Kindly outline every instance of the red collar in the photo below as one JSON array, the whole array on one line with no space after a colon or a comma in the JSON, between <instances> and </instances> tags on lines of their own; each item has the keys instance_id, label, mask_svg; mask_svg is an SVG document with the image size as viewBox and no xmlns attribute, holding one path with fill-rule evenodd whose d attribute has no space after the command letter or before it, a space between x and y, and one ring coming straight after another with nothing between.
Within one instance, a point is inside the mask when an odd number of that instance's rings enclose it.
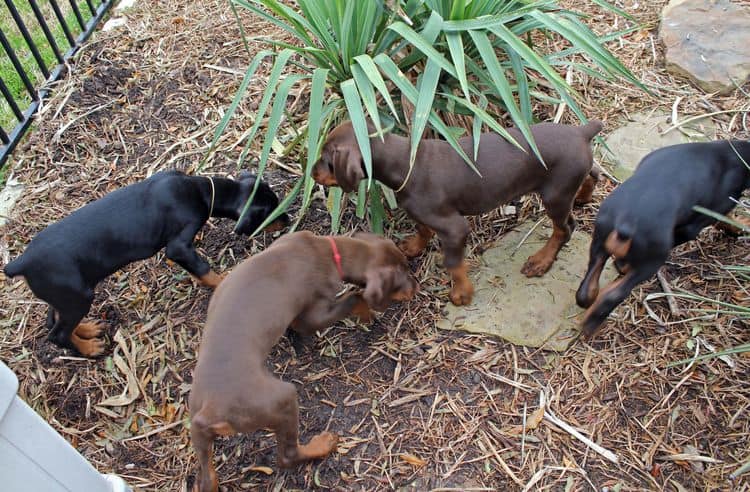
<instances>
[{"instance_id":1,"label":"red collar","mask_svg":"<svg viewBox=\"0 0 750 492\"><path fill-rule=\"evenodd\" d=\"M339 275L342 280L344 279L344 275L341 260L342 258L339 252L335 241L333 237L329 236L327 238L331 245L333 253L333 258L337 268Z\"/></svg>"}]
</instances>

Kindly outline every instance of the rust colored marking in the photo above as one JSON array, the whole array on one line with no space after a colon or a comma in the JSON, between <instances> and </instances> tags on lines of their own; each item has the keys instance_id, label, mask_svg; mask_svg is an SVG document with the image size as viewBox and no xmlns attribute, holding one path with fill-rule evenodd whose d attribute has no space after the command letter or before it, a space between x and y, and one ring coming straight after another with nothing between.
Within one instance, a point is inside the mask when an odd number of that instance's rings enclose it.
<instances>
[{"instance_id":1,"label":"rust colored marking","mask_svg":"<svg viewBox=\"0 0 750 492\"><path fill-rule=\"evenodd\" d=\"M215 289L221 282L224 278L225 275L220 275L210 270L208 273L199 278L202 285Z\"/></svg>"},{"instance_id":2,"label":"rust colored marking","mask_svg":"<svg viewBox=\"0 0 750 492\"><path fill-rule=\"evenodd\" d=\"M375 318L369 306L365 300L361 299L354 307L351 312L351 314L359 318L360 322L369 323Z\"/></svg>"},{"instance_id":3,"label":"rust colored marking","mask_svg":"<svg viewBox=\"0 0 750 492\"><path fill-rule=\"evenodd\" d=\"M321 167L317 167L313 170L312 177L316 182L325 186L337 186L338 184L334 174L330 173L328 170Z\"/></svg>"},{"instance_id":4,"label":"rust colored marking","mask_svg":"<svg viewBox=\"0 0 750 492\"><path fill-rule=\"evenodd\" d=\"M418 256L424 250L435 233L435 231L424 225L418 223L416 234L408 237L399 244L399 247L406 256L410 258Z\"/></svg>"},{"instance_id":5,"label":"rust colored marking","mask_svg":"<svg viewBox=\"0 0 750 492\"><path fill-rule=\"evenodd\" d=\"M82 339L89 340L98 337L102 332L104 328L103 323L95 322L82 322L74 329L73 334Z\"/></svg>"},{"instance_id":6,"label":"rust colored marking","mask_svg":"<svg viewBox=\"0 0 750 492\"><path fill-rule=\"evenodd\" d=\"M104 352L104 341L98 338L85 339L78 336L74 331L71 335L70 339L72 343L76 348L78 352L87 357L96 357L100 355Z\"/></svg>"},{"instance_id":7,"label":"rust colored marking","mask_svg":"<svg viewBox=\"0 0 750 492\"><path fill-rule=\"evenodd\" d=\"M541 276L549 270L554 262L559 251L568 239L568 234L563 230L554 225L552 235L544 246L539 251L529 258L522 268L521 272L528 277L534 277Z\"/></svg>"},{"instance_id":8,"label":"rust colored marking","mask_svg":"<svg viewBox=\"0 0 750 492\"><path fill-rule=\"evenodd\" d=\"M301 460L308 460L326 457L332 452L336 450L338 441L338 436L329 432L324 432L313 437L307 445L299 445L297 448L298 454Z\"/></svg>"},{"instance_id":9,"label":"rust colored marking","mask_svg":"<svg viewBox=\"0 0 750 492\"><path fill-rule=\"evenodd\" d=\"M577 205L582 205L591 202L593 197L593 192L597 183L596 179L589 174L584 180L575 197L574 202Z\"/></svg>"},{"instance_id":10,"label":"rust colored marking","mask_svg":"<svg viewBox=\"0 0 750 492\"><path fill-rule=\"evenodd\" d=\"M279 231L285 228L286 226L282 220L278 219L277 219L264 228L264 232L272 233L273 232Z\"/></svg>"},{"instance_id":11,"label":"rust colored marking","mask_svg":"<svg viewBox=\"0 0 750 492\"><path fill-rule=\"evenodd\" d=\"M458 306L470 304L473 297L474 289L472 284L468 277L468 268L464 260L459 266L452 268L448 268L448 270L451 275L453 283L453 286L450 293L450 298L453 304Z\"/></svg>"},{"instance_id":12,"label":"rust colored marking","mask_svg":"<svg viewBox=\"0 0 750 492\"><path fill-rule=\"evenodd\" d=\"M586 338L590 338L598 329L602 325L598 325L594 327L586 328L589 319L604 300L609 292L620 287L627 277L628 276L623 276L610 283L603 289L602 289L594 303L589 307L585 313L582 324L584 328L583 334Z\"/></svg>"},{"instance_id":13,"label":"rust colored marking","mask_svg":"<svg viewBox=\"0 0 750 492\"><path fill-rule=\"evenodd\" d=\"M632 238L625 240L619 238L617 231L612 231L607 238L605 244L605 248L609 254L618 259L624 258L627 254L632 243Z\"/></svg>"},{"instance_id":14,"label":"rust colored marking","mask_svg":"<svg viewBox=\"0 0 750 492\"><path fill-rule=\"evenodd\" d=\"M404 290L395 292L391 296L391 300L398 302L403 302L411 300L414 296L416 292L412 289Z\"/></svg>"},{"instance_id":15,"label":"rust colored marking","mask_svg":"<svg viewBox=\"0 0 750 492\"><path fill-rule=\"evenodd\" d=\"M594 302L599 292L599 282L602 271L604 266L606 262L606 257L602 256L599 256L590 276L588 278L587 292L586 293L588 302Z\"/></svg>"}]
</instances>

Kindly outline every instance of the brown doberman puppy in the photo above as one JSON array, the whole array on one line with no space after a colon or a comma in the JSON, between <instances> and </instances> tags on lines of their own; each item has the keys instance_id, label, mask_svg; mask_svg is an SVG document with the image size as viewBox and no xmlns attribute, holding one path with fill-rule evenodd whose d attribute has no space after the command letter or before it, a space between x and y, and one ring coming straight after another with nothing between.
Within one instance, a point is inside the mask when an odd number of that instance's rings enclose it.
<instances>
[{"instance_id":1,"label":"brown doberman puppy","mask_svg":"<svg viewBox=\"0 0 750 492\"><path fill-rule=\"evenodd\" d=\"M214 437L253 432L262 428L271 428L277 436L277 461L281 467L290 467L308 460L324 457L336 449L337 436L329 432L318 434L305 446L298 443L298 406L295 386L274 377L267 369L266 357L288 327L305 336L353 314L364 320L370 320L370 309L383 310L393 301L410 300L419 288L405 258L392 241L364 232L351 237L320 237L305 231L283 236L265 251L241 263L223 281L215 291L209 305L205 331L194 373L190 401L192 440L200 467L196 488L203 492L219 489L212 458ZM349 293L337 299L342 280L364 287L363 293Z\"/></svg>"},{"instance_id":2,"label":"brown doberman puppy","mask_svg":"<svg viewBox=\"0 0 750 492\"><path fill-rule=\"evenodd\" d=\"M522 270L527 277L540 276L549 270L562 246L568 241L575 225L571 212L574 202L590 201L596 178L589 141L603 128L601 122L594 121L579 127L547 123L532 125L531 130L547 168L534 155L518 129L509 129L510 134L526 149L525 153L496 133L482 134L475 164L482 176L478 176L444 140L426 139L420 143L413 169L408 181L410 141L405 137L387 133L382 142L379 137L370 137L373 177L396 191L397 202L417 223L417 232L399 245L409 258L420 254L434 234L438 234L444 253L444 265L451 274L453 282L450 298L455 305L470 304L474 292L464 260L464 249L470 226L465 216L484 213L534 190L540 194L547 213L553 223L553 234L544 247L528 259ZM350 122L344 122L330 133L312 173L316 182L329 186L339 185L344 191L352 191L365 176L362 158ZM469 136L458 140L467 155L473 154L473 139Z\"/></svg>"}]
</instances>

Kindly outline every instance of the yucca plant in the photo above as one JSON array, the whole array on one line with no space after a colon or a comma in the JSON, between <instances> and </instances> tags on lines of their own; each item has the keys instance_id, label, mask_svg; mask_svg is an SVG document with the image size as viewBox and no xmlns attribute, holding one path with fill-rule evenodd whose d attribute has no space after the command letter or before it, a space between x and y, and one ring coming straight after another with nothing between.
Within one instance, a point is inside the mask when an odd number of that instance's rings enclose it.
<instances>
[{"instance_id":1,"label":"yucca plant","mask_svg":"<svg viewBox=\"0 0 750 492\"><path fill-rule=\"evenodd\" d=\"M576 93L557 71L570 66L599 78L622 78L642 87L638 81L602 44L603 40L582 23L580 14L562 9L552 0L297 0L298 9L276 0L230 0L233 9L237 5L275 24L296 39L294 44L266 39L277 51L264 51L254 56L236 97L216 131L214 142L218 141L261 61L269 56L275 60L240 162L240 166L270 106L258 167L262 174L277 136L289 91L296 85L309 86L308 122L283 152L301 151L305 161L303 178L281 204L278 214L302 191L302 215L310 203L314 184L310 174L325 135L334 123L351 118L369 180L361 185L357 195L357 215L364 216L369 193L371 225L377 231L382 230L384 212L381 195L395 207L393 192L371 181L371 156L367 123L369 117L379 134L393 126L411 135L410 161L413 165L419 143L428 127L451 144L471 168L473 159L460 148L456 138L468 129L473 134L475 156L483 126L497 132L518 146L498 122L501 113L507 113L538 155L530 130L534 100L550 103L566 103L584 123L586 119L576 102ZM563 51L543 53L534 40L554 35L566 39L569 45ZM338 228L343 192L335 187L328 194L334 232ZM454 115L469 117L462 129L451 125ZM580 53L594 64L594 68L577 63L572 56ZM601 7L626 15L602 0L595 0Z\"/></svg>"}]
</instances>

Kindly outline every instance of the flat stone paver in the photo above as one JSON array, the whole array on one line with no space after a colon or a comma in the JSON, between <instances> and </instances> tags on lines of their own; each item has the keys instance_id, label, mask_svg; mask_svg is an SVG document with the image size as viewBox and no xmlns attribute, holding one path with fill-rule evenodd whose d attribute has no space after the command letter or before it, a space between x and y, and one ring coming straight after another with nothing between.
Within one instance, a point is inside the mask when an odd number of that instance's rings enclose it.
<instances>
[{"instance_id":1,"label":"flat stone paver","mask_svg":"<svg viewBox=\"0 0 750 492\"><path fill-rule=\"evenodd\" d=\"M716 136L716 128L710 118L703 118L692 121L683 126L667 131L672 126L671 117L668 113L656 112L643 112L632 115L632 121L612 132L605 141L612 153L603 150L601 159L604 163L608 163L613 175L621 181L630 177L643 157L654 150L666 146L690 142L714 140Z\"/></svg>"},{"instance_id":2,"label":"flat stone paver","mask_svg":"<svg viewBox=\"0 0 750 492\"><path fill-rule=\"evenodd\" d=\"M497 241L496 245L484 252L481 267L473 269L470 274L476 290L473 302L470 306L458 307L448 303L446 316L436 324L439 328L461 330L474 333L484 333L500 337L514 344L563 351L573 342L579 333L577 315L583 312L575 303L575 293L586 270L590 238L588 234L576 231L567 245L562 249L550 271L540 278L528 278L519 272L527 258L533 254L544 244L551 232L548 218L534 230L514 254L516 247L533 225L530 221L520 225ZM610 262L602 276L601 285L616 278L617 274Z\"/></svg>"}]
</instances>

